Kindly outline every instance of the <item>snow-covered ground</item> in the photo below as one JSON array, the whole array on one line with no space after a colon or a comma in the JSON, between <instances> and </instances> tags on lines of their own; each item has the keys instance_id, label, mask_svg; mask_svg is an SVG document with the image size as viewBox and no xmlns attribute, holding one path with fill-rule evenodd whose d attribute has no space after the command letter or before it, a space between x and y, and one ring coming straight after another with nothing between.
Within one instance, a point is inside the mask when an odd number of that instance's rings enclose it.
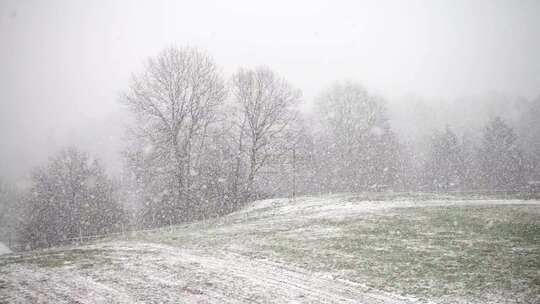
<instances>
[{"instance_id":1,"label":"snow-covered ground","mask_svg":"<svg viewBox=\"0 0 540 304\"><path fill-rule=\"evenodd\" d=\"M10 303L27 303L40 301L50 303L237 303L293 303L297 302L320 303L410 303L406 299L380 292L372 291L358 284L322 275L263 259L255 259L230 252L222 251L188 250L167 245L141 242L127 242L121 241L78 247L76 261L66 261L60 266L51 267L29 263L12 263L1 271L7 274L2 277L3 291L7 293L5 300Z\"/></svg>"},{"instance_id":2,"label":"snow-covered ground","mask_svg":"<svg viewBox=\"0 0 540 304\"><path fill-rule=\"evenodd\" d=\"M417 210L441 207L458 208L506 208L523 210L534 220L540 217L540 202L511 200L427 200L359 201L352 196L335 195L323 197L306 197L292 201L285 199L255 202L243 210L222 218L145 233L138 233L119 239L111 239L87 245L3 256L0 260L0 303L398 303L433 302L452 303L476 299L455 294L416 297L404 287L400 292L400 282L380 276L375 270L386 265L372 265L367 269L373 273L359 275L358 262L377 263L377 256L365 255L365 248L381 248L380 254L392 255L388 248L394 242L374 242L361 244L361 250L351 251L348 243L336 245L335 240L351 237L351 226L357 234L351 240L357 243L363 232L357 227L371 227L384 222L378 218L389 218L406 210ZM484 302L519 303L521 298L509 299L502 293L499 298L482 298ZM417 281L434 286L447 286L430 280L420 276ZM428 250L436 245L419 243L413 244L417 250ZM521 256L539 249L522 247L516 254ZM438 231L429 231L421 235L431 235ZM427 215L421 214L414 220L420 220ZM524 291L535 287L525 286ZM396 240L405 239L396 235Z\"/></svg>"},{"instance_id":3,"label":"snow-covered ground","mask_svg":"<svg viewBox=\"0 0 540 304\"><path fill-rule=\"evenodd\" d=\"M4 243L0 242L0 255L11 253L11 251Z\"/></svg>"}]
</instances>

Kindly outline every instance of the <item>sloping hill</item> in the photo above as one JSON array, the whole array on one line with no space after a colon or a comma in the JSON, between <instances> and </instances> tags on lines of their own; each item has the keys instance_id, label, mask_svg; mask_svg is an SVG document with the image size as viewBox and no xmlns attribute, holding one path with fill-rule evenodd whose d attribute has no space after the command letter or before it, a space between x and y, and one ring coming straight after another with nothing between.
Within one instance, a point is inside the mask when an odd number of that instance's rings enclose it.
<instances>
[{"instance_id":1,"label":"sloping hill","mask_svg":"<svg viewBox=\"0 0 540 304\"><path fill-rule=\"evenodd\" d=\"M132 235L87 245L3 256L0 260L0 303L284 303L392 303L435 302L536 303L540 290L540 203L536 201L496 200L461 200L454 198L395 198L388 200L367 201L353 195L337 195L322 197L305 197L292 201L281 199L255 202L243 210L222 218Z\"/></svg>"}]
</instances>

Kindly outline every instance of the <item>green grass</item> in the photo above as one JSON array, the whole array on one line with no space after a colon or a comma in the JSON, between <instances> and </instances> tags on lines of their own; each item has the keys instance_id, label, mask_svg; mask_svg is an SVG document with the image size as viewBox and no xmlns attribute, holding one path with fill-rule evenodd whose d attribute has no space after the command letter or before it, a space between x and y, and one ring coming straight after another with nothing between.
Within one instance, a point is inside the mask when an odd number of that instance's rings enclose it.
<instances>
[{"instance_id":1,"label":"green grass","mask_svg":"<svg viewBox=\"0 0 540 304\"><path fill-rule=\"evenodd\" d=\"M97 263L105 263L110 260L106 256L104 250L90 249L82 249L72 248L74 249L54 250L50 250L37 253L33 252L15 256L9 256L0 260L0 267L11 264L28 264L35 265L42 268L57 268L73 264L84 269L92 268Z\"/></svg>"},{"instance_id":2,"label":"green grass","mask_svg":"<svg viewBox=\"0 0 540 304\"><path fill-rule=\"evenodd\" d=\"M157 234L136 236L135 239L169 244L181 247L195 247L213 250L232 250L257 258L269 258L365 284L373 288L426 299L449 297L464 297L470 301L492 302L486 295L499 294L504 298L517 297L519 303L540 293L540 208L530 205L462 206L436 207L395 208L341 219L331 218L303 221L291 214L291 220L281 225L266 225L273 216L272 208L262 208L239 217L221 219L175 227ZM264 229L253 228L245 224L255 224ZM343 199L358 202L356 197Z\"/></svg>"},{"instance_id":3,"label":"green grass","mask_svg":"<svg viewBox=\"0 0 540 304\"><path fill-rule=\"evenodd\" d=\"M277 253L282 258L317 271L329 271L345 278L367 283L370 287L425 298L448 296L462 296L481 297L485 292L502 291L509 294L531 295L540 293L540 214L525 206L500 206L496 207L433 207L393 209L391 214L370 217L344 222L325 221L321 224L340 228L342 232L329 238L316 239L299 237L294 240L274 236L261 247L264 251Z\"/></svg>"},{"instance_id":4,"label":"green grass","mask_svg":"<svg viewBox=\"0 0 540 304\"><path fill-rule=\"evenodd\" d=\"M256 258L266 258L299 266L317 272L329 273L333 276L362 283L374 288L404 295L410 295L423 299L465 298L469 302L494 303L490 295L498 295L510 303L524 303L540 294L540 208L536 205L513 205L469 206L465 205L442 207L431 206L383 209L358 213L347 217L304 217L306 211L316 214L319 205L315 204L291 214L272 207L266 207L226 217L172 227L148 233L134 233L123 236L122 240L153 242L218 254L220 250L231 251ZM47 251L35 256L27 255L15 256L0 260L0 272L4 263L32 263L42 267L54 268L72 265L84 270L90 270L98 263L108 263L107 250L60 249ZM346 196L342 200L363 203ZM300 199L296 204L304 204Z\"/></svg>"},{"instance_id":5,"label":"green grass","mask_svg":"<svg viewBox=\"0 0 540 304\"><path fill-rule=\"evenodd\" d=\"M427 299L442 297L465 297L473 301L478 299L489 302L485 295L498 293L504 296L529 298L540 293L540 210L537 206L525 205L500 205L496 206L464 206L397 208L340 220L331 218L306 221L290 221L284 226L276 226L262 231L246 229L226 229L249 223L260 223L273 213L263 208L237 222L228 222L217 225L213 222L176 227L171 231L145 237L149 241L156 241L178 246L193 246L226 250L236 243L241 253L257 258L270 257L318 272L329 272L335 276L365 284L376 289ZM324 229L317 237L318 229Z\"/></svg>"}]
</instances>

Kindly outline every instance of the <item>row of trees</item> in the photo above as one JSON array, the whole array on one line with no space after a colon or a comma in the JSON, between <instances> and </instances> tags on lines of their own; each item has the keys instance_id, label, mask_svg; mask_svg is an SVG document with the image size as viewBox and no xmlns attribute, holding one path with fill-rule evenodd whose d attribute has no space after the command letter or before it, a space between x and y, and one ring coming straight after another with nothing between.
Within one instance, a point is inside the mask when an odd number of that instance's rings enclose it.
<instances>
[{"instance_id":1,"label":"row of trees","mask_svg":"<svg viewBox=\"0 0 540 304\"><path fill-rule=\"evenodd\" d=\"M119 184L111 181L97 161L74 149L64 150L45 166L34 171L31 190L23 198L25 208L19 219L19 237L32 248L59 244L86 235L104 234L119 230L127 221L139 228L158 227L228 213L257 198L268 196L390 190L433 190L442 191L479 189L508 190L522 187L533 164L519 148L516 134L502 119L496 118L489 122L478 140L457 136L450 127L433 134L426 157L419 157L400 141L390 125L385 99L370 93L360 85L352 82L338 83L324 90L315 101L315 110L310 114L301 116L297 108L301 98L301 92L268 68L240 69L228 79L224 78L214 60L205 53L193 48L169 48L147 62L142 73L135 75L121 99L133 119L127 130L127 140L123 154L125 173Z\"/></svg>"},{"instance_id":2,"label":"row of trees","mask_svg":"<svg viewBox=\"0 0 540 304\"><path fill-rule=\"evenodd\" d=\"M483 132L480 142L476 143L465 138L460 141L457 136L448 126L444 132L437 132L432 138L430 155L425 168L426 175L424 184L428 188L436 190L466 190L477 189L513 191L523 189L533 168L531 161L526 159L517 142L517 137L512 129L501 118L497 117L489 121Z\"/></svg>"},{"instance_id":3,"label":"row of trees","mask_svg":"<svg viewBox=\"0 0 540 304\"><path fill-rule=\"evenodd\" d=\"M32 186L19 203L23 212L17 216L18 241L26 248L48 247L72 242L82 237L90 235L103 235L120 230L126 218L123 209L116 196L118 187L106 176L103 168L98 161L90 159L88 155L73 148L69 148L62 151L50 160L46 166L35 169L32 175Z\"/></svg>"},{"instance_id":4,"label":"row of trees","mask_svg":"<svg viewBox=\"0 0 540 304\"><path fill-rule=\"evenodd\" d=\"M535 173L539 168L533 154L527 154L521 149L516 133L502 118L496 117L488 121L478 136L466 135L459 137L449 125L442 131L434 131L428 142L427 155L409 152L413 149L399 142L397 136L391 129L383 99L371 96L358 84L336 84L320 96L315 105L317 110L311 119L316 120L307 136L311 145L302 147L302 151L296 151L297 158L304 160L299 180L306 184L300 188L302 193L350 192L382 190L405 191L415 190L432 191L472 191L476 190L499 191L526 191L527 182L536 179Z\"/></svg>"},{"instance_id":5,"label":"row of trees","mask_svg":"<svg viewBox=\"0 0 540 304\"><path fill-rule=\"evenodd\" d=\"M123 97L123 102L135 117L129 129L129 146L124 152L130 185L139 192L139 218L144 226L154 227L229 212L256 196L258 192L256 183L261 171L268 163L278 160L288 148L297 116L296 106L300 97L300 92L268 68L240 69L227 83L213 61L207 54L195 49L170 48L162 52L157 58L149 60L143 73L134 77L129 88Z\"/></svg>"},{"instance_id":6,"label":"row of trees","mask_svg":"<svg viewBox=\"0 0 540 304\"><path fill-rule=\"evenodd\" d=\"M240 69L226 82L209 56L197 50L170 48L149 61L144 72L134 78L123 100L136 118L130 130L131 146L125 152L134 187L140 190L140 218L145 226L158 226L232 211L253 198L268 195L287 195L293 192L301 194L385 190L455 190L486 189L515 190L525 185L527 162L518 145L512 129L499 117L491 121L482 134L483 140L479 142L461 140L448 128L433 135L427 159L420 161L403 146L391 128L384 99L371 94L359 84L349 82L336 84L326 89L315 101L315 111L310 115L299 115L296 107L301 96L300 92L268 68Z\"/></svg>"}]
</instances>

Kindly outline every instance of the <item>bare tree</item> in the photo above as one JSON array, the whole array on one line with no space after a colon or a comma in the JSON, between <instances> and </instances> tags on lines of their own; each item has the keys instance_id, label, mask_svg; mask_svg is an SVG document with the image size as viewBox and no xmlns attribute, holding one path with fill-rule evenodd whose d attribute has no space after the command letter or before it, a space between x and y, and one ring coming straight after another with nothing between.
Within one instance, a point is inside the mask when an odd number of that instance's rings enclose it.
<instances>
[{"instance_id":1,"label":"bare tree","mask_svg":"<svg viewBox=\"0 0 540 304\"><path fill-rule=\"evenodd\" d=\"M21 193L14 185L0 179L0 240L6 243L10 248L15 237L16 226L20 220L20 199Z\"/></svg>"},{"instance_id":2,"label":"bare tree","mask_svg":"<svg viewBox=\"0 0 540 304\"><path fill-rule=\"evenodd\" d=\"M118 230L123 220L124 213L115 196L116 188L112 181L106 176L103 168L97 160L91 160L88 155L72 148L62 151L49 161L48 165L35 170L32 176L32 187L25 200L24 221L20 227L20 242L33 248L56 245L66 242L70 242L81 236L106 234Z\"/></svg>"},{"instance_id":3,"label":"bare tree","mask_svg":"<svg viewBox=\"0 0 540 304\"><path fill-rule=\"evenodd\" d=\"M192 48L180 48L172 47L162 51L157 57L148 59L144 72L133 77L130 87L122 97L123 101L134 115L136 121L129 129L130 138L138 143L134 146L144 150L136 159L143 161L145 166L154 170L152 174L161 182L161 193L166 193L167 199L173 206L174 217L168 221L178 221L179 208L189 209L189 196L193 187L191 177L197 174L197 169L210 126L219 119L217 110L226 97L226 88L221 75L212 58L202 51Z\"/></svg>"},{"instance_id":4,"label":"bare tree","mask_svg":"<svg viewBox=\"0 0 540 304\"><path fill-rule=\"evenodd\" d=\"M383 184L388 183L389 177L395 175L397 157L394 152L398 150L397 143L388 123L384 101L379 97L370 94L359 84L347 82L343 84L338 83L323 92L316 100L316 112L319 123L320 122L317 139L317 154L322 187L329 187L331 191L356 191L368 187L379 187Z\"/></svg>"},{"instance_id":5,"label":"bare tree","mask_svg":"<svg viewBox=\"0 0 540 304\"><path fill-rule=\"evenodd\" d=\"M343 84L336 84L322 94L316 99L317 111L320 118L326 131L332 135L337 144L343 145L352 149L362 143L362 137L372 130L381 120L385 119L384 114L383 102L380 98L370 95L361 85L348 82Z\"/></svg>"},{"instance_id":6,"label":"bare tree","mask_svg":"<svg viewBox=\"0 0 540 304\"><path fill-rule=\"evenodd\" d=\"M281 78L268 68L260 67L253 70L241 69L234 74L232 80L232 89L234 101L235 114L233 120L236 127L236 141L238 149L238 154L234 168L235 174L234 191L235 195L239 186L240 168L243 159L247 159L247 175L245 183L245 199L249 199L253 194L253 188L256 175L272 158L284 152L277 143L287 140L288 128L298 115L295 108L301 96L301 92L290 85L285 79Z\"/></svg>"}]
</instances>

